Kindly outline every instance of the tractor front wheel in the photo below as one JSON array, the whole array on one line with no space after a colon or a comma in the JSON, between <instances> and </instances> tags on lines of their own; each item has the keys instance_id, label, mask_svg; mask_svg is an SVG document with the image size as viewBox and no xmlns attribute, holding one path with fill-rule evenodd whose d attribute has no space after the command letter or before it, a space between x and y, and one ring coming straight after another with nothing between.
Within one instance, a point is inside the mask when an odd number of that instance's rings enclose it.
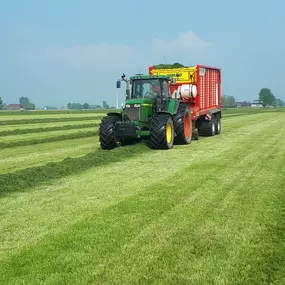
<instances>
[{"instance_id":1,"label":"tractor front wheel","mask_svg":"<svg viewBox=\"0 0 285 285\"><path fill-rule=\"evenodd\" d=\"M149 144L150 148L155 149L170 149L173 147L174 139L174 126L173 121L171 116L167 114L155 114L152 120L150 132L150 137Z\"/></svg>"},{"instance_id":2,"label":"tractor front wheel","mask_svg":"<svg viewBox=\"0 0 285 285\"><path fill-rule=\"evenodd\" d=\"M188 106L185 104L180 104L177 112L173 117L174 126L176 135L175 140L174 139L175 144L188 144L191 142L192 138L192 122L191 113Z\"/></svg>"},{"instance_id":3,"label":"tractor front wheel","mask_svg":"<svg viewBox=\"0 0 285 285\"><path fill-rule=\"evenodd\" d=\"M120 142L116 140L114 133L114 130L116 122L121 121L120 117L119 116L111 115L109 116L107 116L102 119L99 129L99 138L100 144L102 149L105 149L110 150L119 146L120 144Z\"/></svg>"}]
</instances>

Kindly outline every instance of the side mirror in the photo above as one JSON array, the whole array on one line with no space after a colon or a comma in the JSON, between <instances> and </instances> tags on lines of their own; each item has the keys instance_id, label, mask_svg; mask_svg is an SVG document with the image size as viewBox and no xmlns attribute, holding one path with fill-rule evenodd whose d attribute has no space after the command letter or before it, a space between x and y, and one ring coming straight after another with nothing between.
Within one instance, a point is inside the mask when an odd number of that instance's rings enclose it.
<instances>
[{"instance_id":1,"label":"side mirror","mask_svg":"<svg viewBox=\"0 0 285 285\"><path fill-rule=\"evenodd\" d=\"M116 87L119 88L121 87L121 81L119 79L116 84Z\"/></svg>"},{"instance_id":2,"label":"side mirror","mask_svg":"<svg viewBox=\"0 0 285 285\"><path fill-rule=\"evenodd\" d=\"M176 79L175 78L171 78L170 84L172 85L176 85Z\"/></svg>"}]
</instances>

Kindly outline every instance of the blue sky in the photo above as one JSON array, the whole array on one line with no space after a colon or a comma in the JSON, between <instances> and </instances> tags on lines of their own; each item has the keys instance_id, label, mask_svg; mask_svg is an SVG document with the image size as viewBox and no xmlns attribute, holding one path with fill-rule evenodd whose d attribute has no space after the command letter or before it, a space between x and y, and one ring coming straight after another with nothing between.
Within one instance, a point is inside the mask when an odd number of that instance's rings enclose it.
<instances>
[{"instance_id":1,"label":"blue sky","mask_svg":"<svg viewBox=\"0 0 285 285\"><path fill-rule=\"evenodd\" d=\"M6 103L18 103L19 96L27 96L38 108L46 105L59 106L72 102L99 104L105 99L109 105L116 105L116 92L115 83L123 71L128 76L138 72L146 73L150 64L179 62L186 65L206 64L222 68L222 89L224 94L233 95L238 100L255 100L261 88L266 87L270 88L276 97L285 100L285 83L283 72L285 64L285 22L284 17L285 1L277 0L266 1L262 0L240 1L209 0L199 1L153 1L149 0L141 1L92 1L84 0L80 1L62 0L36 1L28 0L22 1L0 0L0 95ZM123 89L118 96L123 100Z\"/></svg>"}]
</instances>

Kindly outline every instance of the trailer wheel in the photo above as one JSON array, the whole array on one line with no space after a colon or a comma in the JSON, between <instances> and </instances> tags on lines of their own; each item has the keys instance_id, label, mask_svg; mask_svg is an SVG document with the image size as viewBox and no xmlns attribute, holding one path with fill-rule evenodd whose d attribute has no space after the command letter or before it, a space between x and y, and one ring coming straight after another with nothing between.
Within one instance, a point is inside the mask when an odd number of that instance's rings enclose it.
<instances>
[{"instance_id":1,"label":"trailer wheel","mask_svg":"<svg viewBox=\"0 0 285 285\"><path fill-rule=\"evenodd\" d=\"M174 128L175 130L176 136L174 140L175 145L176 144L188 144L191 142L192 138L192 132L193 134L192 127L192 122L191 113L188 106L185 104L180 104L177 112L173 117Z\"/></svg>"},{"instance_id":2,"label":"trailer wheel","mask_svg":"<svg viewBox=\"0 0 285 285\"><path fill-rule=\"evenodd\" d=\"M149 147L153 149L170 149L173 147L174 139L174 126L173 121L171 116L166 114L157 114L153 116L153 118L151 124L150 132Z\"/></svg>"},{"instance_id":3,"label":"trailer wheel","mask_svg":"<svg viewBox=\"0 0 285 285\"><path fill-rule=\"evenodd\" d=\"M221 132L221 125L220 114L217 114L215 117L215 134L220 134Z\"/></svg>"},{"instance_id":4,"label":"trailer wheel","mask_svg":"<svg viewBox=\"0 0 285 285\"><path fill-rule=\"evenodd\" d=\"M116 140L115 136L114 135L114 129L116 122L121 121L121 120L118 116L112 115L108 116L107 116L102 119L99 129L99 141L102 149L105 149L110 150L119 146L120 144L120 142Z\"/></svg>"},{"instance_id":5,"label":"trailer wheel","mask_svg":"<svg viewBox=\"0 0 285 285\"><path fill-rule=\"evenodd\" d=\"M215 121L213 117L213 115L211 119L212 120L206 120L204 119L201 123L200 127L199 128L199 135L204 136L215 136L216 132L216 128Z\"/></svg>"}]
</instances>

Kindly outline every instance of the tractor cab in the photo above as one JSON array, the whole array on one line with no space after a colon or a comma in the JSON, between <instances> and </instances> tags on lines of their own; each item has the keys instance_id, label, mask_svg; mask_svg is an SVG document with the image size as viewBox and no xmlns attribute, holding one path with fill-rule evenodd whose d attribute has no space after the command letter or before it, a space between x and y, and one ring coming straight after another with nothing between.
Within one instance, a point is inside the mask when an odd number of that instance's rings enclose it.
<instances>
[{"instance_id":1,"label":"tractor cab","mask_svg":"<svg viewBox=\"0 0 285 285\"><path fill-rule=\"evenodd\" d=\"M126 94L125 113L128 118L132 121L143 122L148 122L153 113L160 111L168 110L168 106L170 101L170 93L169 84L170 78L166 76L157 76L141 75L139 74L134 76L130 77L130 80L125 79L125 76L122 76L122 80L126 82ZM117 82L117 88L120 88L121 81L119 79Z\"/></svg>"},{"instance_id":2,"label":"tractor cab","mask_svg":"<svg viewBox=\"0 0 285 285\"><path fill-rule=\"evenodd\" d=\"M132 83L131 92L131 98L129 99L139 99L159 99L163 97L169 97L169 88L167 79L163 78L154 78L147 76L150 78L131 78L131 85Z\"/></svg>"}]
</instances>

